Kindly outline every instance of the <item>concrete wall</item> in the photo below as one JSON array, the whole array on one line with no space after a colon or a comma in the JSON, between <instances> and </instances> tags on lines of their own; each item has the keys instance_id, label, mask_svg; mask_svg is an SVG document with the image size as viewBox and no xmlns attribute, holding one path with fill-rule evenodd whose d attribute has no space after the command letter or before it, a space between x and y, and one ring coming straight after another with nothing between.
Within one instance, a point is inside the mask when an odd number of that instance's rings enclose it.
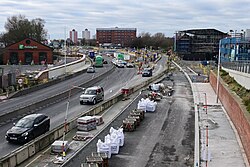
<instances>
[{"instance_id":1,"label":"concrete wall","mask_svg":"<svg viewBox=\"0 0 250 167\"><path fill-rule=\"evenodd\" d=\"M230 118L237 130L241 140L249 162L250 162L250 114L246 109L241 100L235 93L230 90L224 85L226 85L220 78L219 89L219 98ZM217 77L212 71L210 74L210 83L216 93L217 80Z\"/></svg>"},{"instance_id":2,"label":"concrete wall","mask_svg":"<svg viewBox=\"0 0 250 167\"><path fill-rule=\"evenodd\" d=\"M65 69L65 65L63 65L56 67L51 68L47 71L49 72L48 74L48 78L51 79L56 78L63 75L63 74L67 73L71 73L75 70L80 69L85 66L86 66L85 63L85 55L84 57L76 61L69 63L66 64L66 68Z\"/></svg>"},{"instance_id":3,"label":"concrete wall","mask_svg":"<svg viewBox=\"0 0 250 167\"><path fill-rule=\"evenodd\" d=\"M225 68L221 68L224 70L228 72L230 76L234 78L238 83L247 89L249 89L250 91L250 74L241 72L239 71L237 71Z\"/></svg>"}]
</instances>

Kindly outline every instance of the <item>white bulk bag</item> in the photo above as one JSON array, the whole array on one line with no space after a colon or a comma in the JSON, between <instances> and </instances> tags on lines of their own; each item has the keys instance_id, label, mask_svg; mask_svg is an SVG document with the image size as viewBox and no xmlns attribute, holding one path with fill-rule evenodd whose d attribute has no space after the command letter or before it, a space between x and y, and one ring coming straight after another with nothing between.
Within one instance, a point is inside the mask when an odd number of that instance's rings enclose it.
<instances>
[{"instance_id":1,"label":"white bulk bag","mask_svg":"<svg viewBox=\"0 0 250 167\"><path fill-rule=\"evenodd\" d=\"M111 154L118 154L119 152L119 141L118 136L114 133L112 133L111 136L111 144L110 142L111 150Z\"/></svg>"},{"instance_id":2,"label":"white bulk bag","mask_svg":"<svg viewBox=\"0 0 250 167\"><path fill-rule=\"evenodd\" d=\"M117 131L117 133L119 141L119 146L123 146L124 144L124 137L123 128L119 128Z\"/></svg>"},{"instance_id":3,"label":"white bulk bag","mask_svg":"<svg viewBox=\"0 0 250 167\"><path fill-rule=\"evenodd\" d=\"M157 103L152 101L151 101L149 102L148 102L146 107L146 111L150 112L154 112L156 108Z\"/></svg>"},{"instance_id":4,"label":"white bulk bag","mask_svg":"<svg viewBox=\"0 0 250 167\"><path fill-rule=\"evenodd\" d=\"M145 111L146 111L146 106L147 104L145 100L143 99L139 101L137 105L137 109L141 109Z\"/></svg>"},{"instance_id":5,"label":"white bulk bag","mask_svg":"<svg viewBox=\"0 0 250 167\"><path fill-rule=\"evenodd\" d=\"M97 143L97 152L100 153L106 153L109 159L110 157L111 159L111 148L109 144L105 143L104 143L99 139Z\"/></svg>"},{"instance_id":6,"label":"white bulk bag","mask_svg":"<svg viewBox=\"0 0 250 167\"><path fill-rule=\"evenodd\" d=\"M112 127L111 126L110 131L111 136L113 133L117 135L119 142L119 146L123 146L124 144L124 137L123 128L116 129Z\"/></svg>"}]
</instances>

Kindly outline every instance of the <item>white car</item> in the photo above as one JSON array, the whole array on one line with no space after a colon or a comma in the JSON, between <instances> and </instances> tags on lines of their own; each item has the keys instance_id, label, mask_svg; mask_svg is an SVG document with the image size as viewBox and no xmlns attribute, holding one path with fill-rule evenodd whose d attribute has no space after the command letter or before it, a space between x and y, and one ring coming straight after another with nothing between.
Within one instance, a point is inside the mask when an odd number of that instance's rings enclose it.
<instances>
[{"instance_id":1,"label":"white car","mask_svg":"<svg viewBox=\"0 0 250 167\"><path fill-rule=\"evenodd\" d=\"M121 63L117 63L116 66L119 68L124 68L125 66L125 65Z\"/></svg>"},{"instance_id":2,"label":"white car","mask_svg":"<svg viewBox=\"0 0 250 167\"><path fill-rule=\"evenodd\" d=\"M87 73L95 73L95 68L91 66L87 68Z\"/></svg>"},{"instance_id":3,"label":"white car","mask_svg":"<svg viewBox=\"0 0 250 167\"><path fill-rule=\"evenodd\" d=\"M95 104L100 101L103 101L104 99L104 89L102 87L98 86L92 86L94 87L90 87L84 90L84 91L80 97L80 104L82 105L86 103L90 103Z\"/></svg>"},{"instance_id":4,"label":"white car","mask_svg":"<svg viewBox=\"0 0 250 167\"><path fill-rule=\"evenodd\" d=\"M132 63L127 63L126 66L128 68L134 68L134 64Z\"/></svg>"}]
</instances>

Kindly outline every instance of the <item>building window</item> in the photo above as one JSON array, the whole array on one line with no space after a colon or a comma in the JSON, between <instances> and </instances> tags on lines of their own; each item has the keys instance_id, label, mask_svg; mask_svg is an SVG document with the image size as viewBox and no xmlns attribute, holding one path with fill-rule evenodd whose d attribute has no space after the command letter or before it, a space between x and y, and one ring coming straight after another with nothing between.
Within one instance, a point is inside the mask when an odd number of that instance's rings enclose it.
<instances>
[{"instance_id":1,"label":"building window","mask_svg":"<svg viewBox=\"0 0 250 167\"><path fill-rule=\"evenodd\" d=\"M18 57L18 53L16 52L11 52L10 54L9 63L12 64L16 64L16 66L19 62Z\"/></svg>"},{"instance_id":2,"label":"building window","mask_svg":"<svg viewBox=\"0 0 250 167\"><path fill-rule=\"evenodd\" d=\"M30 65L32 63L33 57L33 53L31 52L26 52L24 53L25 57L24 61L26 62L23 62L27 65Z\"/></svg>"},{"instance_id":3,"label":"building window","mask_svg":"<svg viewBox=\"0 0 250 167\"><path fill-rule=\"evenodd\" d=\"M39 64L47 64L47 53L45 52L39 52Z\"/></svg>"},{"instance_id":4,"label":"building window","mask_svg":"<svg viewBox=\"0 0 250 167\"><path fill-rule=\"evenodd\" d=\"M29 44L28 45L32 42L29 40L24 41L27 43L25 44Z\"/></svg>"}]
</instances>

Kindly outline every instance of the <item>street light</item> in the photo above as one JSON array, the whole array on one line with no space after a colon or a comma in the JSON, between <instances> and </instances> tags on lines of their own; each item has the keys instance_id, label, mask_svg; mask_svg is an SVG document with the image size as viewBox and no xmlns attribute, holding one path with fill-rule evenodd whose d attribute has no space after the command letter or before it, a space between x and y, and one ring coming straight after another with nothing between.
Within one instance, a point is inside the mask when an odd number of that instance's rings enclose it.
<instances>
[{"instance_id":1,"label":"street light","mask_svg":"<svg viewBox=\"0 0 250 167\"><path fill-rule=\"evenodd\" d=\"M66 69L66 65L67 57L66 59L67 53L67 49L66 44L67 46L66 39L66 26L65 29L65 45L64 43L65 47L65 61L64 59L65 63L64 66L65 64L65 76L67 71Z\"/></svg>"},{"instance_id":2,"label":"street light","mask_svg":"<svg viewBox=\"0 0 250 167\"><path fill-rule=\"evenodd\" d=\"M221 57L220 48L221 50L221 39L219 42L219 50L218 61L217 76L217 82L216 95L217 93L216 103L218 103L219 95L219 86L220 72Z\"/></svg>"}]
</instances>

